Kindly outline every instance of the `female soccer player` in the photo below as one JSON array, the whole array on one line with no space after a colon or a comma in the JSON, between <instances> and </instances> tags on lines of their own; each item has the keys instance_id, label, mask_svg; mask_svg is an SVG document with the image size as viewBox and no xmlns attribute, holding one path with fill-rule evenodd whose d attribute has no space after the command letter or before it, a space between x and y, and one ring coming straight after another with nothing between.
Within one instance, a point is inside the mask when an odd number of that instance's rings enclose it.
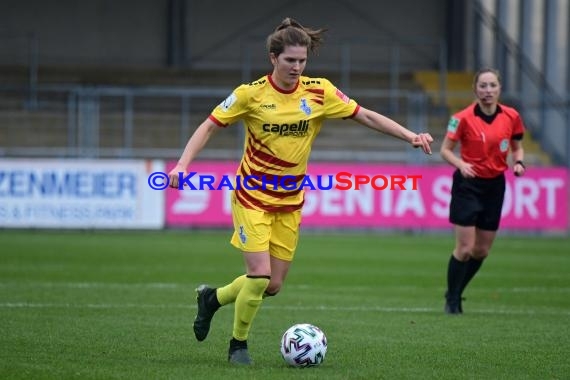
<instances>
[{"instance_id":1,"label":"female soccer player","mask_svg":"<svg viewBox=\"0 0 570 380\"><path fill-rule=\"evenodd\" d=\"M214 132L242 120L245 126L245 149L237 173L240 177L253 176L269 184L251 179L248 186L241 186L232 194L232 216L235 229L230 243L243 252L246 272L225 286L217 288L202 285L197 288L198 311L193 326L197 340L202 341L208 334L213 315L220 306L235 303L233 335L229 345L228 361L237 364L252 364L246 344L252 323L264 297L276 295L283 285L297 246L303 201L303 190L272 186L286 176L299 183L306 173L311 146L326 118L350 118L365 126L393 136L423 149L424 153L431 154L432 137L426 133L416 134L384 116L360 106L338 89L327 79L302 76L309 52L315 52L322 41L324 29L315 30L304 27L291 18L287 18L267 37L267 48L273 71L253 82L239 86L225 99L197 129L189 140L176 166L169 174L171 187L179 187L179 172L186 176L187 169Z\"/></svg>"},{"instance_id":2,"label":"female soccer player","mask_svg":"<svg viewBox=\"0 0 570 380\"><path fill-rule=\"evenodd\" d=\"M474 77L474 91L477 101L451 117L440 152L443 159L456 168L453 177L449 220L455 227L455 247L448 264L445 312L449 314L459 314L463 312L461 298L464 289L477 272L488 255L499 227L505 190L505 179L504 172L508 169L507 156L510 149L514 164L513 169L515 176L522 176L525 172L523 142L524 126L518 111L499 103L501 86L499 72L493 69L481 69ZM458 142L461 146L460 157L456 156L453 151Z\"/></svg>"}]
</instances>

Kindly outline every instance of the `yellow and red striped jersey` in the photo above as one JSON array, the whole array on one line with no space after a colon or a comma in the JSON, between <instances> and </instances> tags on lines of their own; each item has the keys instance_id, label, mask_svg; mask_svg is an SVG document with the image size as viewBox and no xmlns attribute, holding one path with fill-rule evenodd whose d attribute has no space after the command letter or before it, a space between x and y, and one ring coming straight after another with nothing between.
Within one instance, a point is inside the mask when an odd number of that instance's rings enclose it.
<instances>
[{"instance_id":1,"label":"yellow and red striped jersey","mask_svg":"<svg viewBox=\"0 0 570 380\"><path fill-rule=\"evenodd\" d=\"M244 153L237 174L243 179L249 176L249 186L236 186L235 195L237 199L244 207L271 212L285 212L300 209L303 204L303 190L291 184L293 180L298 185L305 176L312 145L326 118L347 118L357 114L359 107L357 103L345 95L328 80L323 78L301 77L296 87L289 91L282 90L274 82L269 74L251 83L239 86L221 103L211 112L210 119L223 128L242 119L245 129ZM285 176L287 180L283 182Z\"/></svg>"}]
</instances>

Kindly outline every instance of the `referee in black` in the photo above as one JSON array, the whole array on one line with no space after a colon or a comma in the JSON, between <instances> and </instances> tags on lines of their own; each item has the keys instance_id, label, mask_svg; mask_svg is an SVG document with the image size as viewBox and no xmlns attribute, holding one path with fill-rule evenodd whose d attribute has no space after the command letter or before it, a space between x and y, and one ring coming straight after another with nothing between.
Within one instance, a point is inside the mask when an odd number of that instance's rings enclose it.
<instances>
[{"instance_id":1,"label":"referee in black","mask_svg":"<svg viewBox=\"0 0 570 380\"><path fill-rule=\"evenodd\" d=\"M499 103L501 87L499 73L493 69L483 69L476 73L473 85L476 101L451 117L440 152L443 159L456 168L453 177L449 220L454 225L455 235L455 247L448 264L445 312L454 315L462 313L462 294L468 283L475 275L488 255L499 227L505 191L505 179L504 172L508 169L507 156L510 150L514 162L513 169L515 175L519 176L525 174L524 155L522 140L525 128L519 114L515 109ZM454 148L460 144L460 156L455 155Z\"/></svg>"}]
</instances>

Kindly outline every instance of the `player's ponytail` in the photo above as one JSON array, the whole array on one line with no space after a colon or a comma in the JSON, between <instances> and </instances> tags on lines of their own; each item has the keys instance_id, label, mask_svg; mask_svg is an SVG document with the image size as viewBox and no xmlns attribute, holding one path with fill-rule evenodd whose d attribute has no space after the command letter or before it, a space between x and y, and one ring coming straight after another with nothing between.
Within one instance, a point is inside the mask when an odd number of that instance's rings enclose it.
<instances>
[{"instance_id":1,"label":"player's ponytail","mask_svg":"<svg viewBox=\"0 0 570 380\"><path fill-rule=\"evenodd\" d=\"M313 29L305 27L295 20L291 18L287 17L276 27L274 32L267 37L267 48L269 53L273 53L277 56L282 53L286 46L306 46L311 53L316 53L323 40L324 32L328 29Z\"/></svg>"}]
</instances>

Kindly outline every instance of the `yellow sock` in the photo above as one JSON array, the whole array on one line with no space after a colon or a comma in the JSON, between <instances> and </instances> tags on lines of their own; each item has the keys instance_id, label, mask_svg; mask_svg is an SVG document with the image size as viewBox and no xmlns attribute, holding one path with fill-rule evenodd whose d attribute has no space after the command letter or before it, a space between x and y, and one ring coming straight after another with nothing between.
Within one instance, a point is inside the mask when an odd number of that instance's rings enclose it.
<instances>
[{"instance_id":1,"label":"yellow sock","mask_svg":"<svg viewBox=\"0 0 570 380\"><path fill-rule=\"evenodd\" d=\"M235 339L243 341L247 339L253 320L261 304L264 292L269 283L269 278L263 277L252 278L250 277L246 277L243 286L236 299L235 304L235 309L233 335Z\"/></svg>"},{"instance_id":2,"label":"yellow sock","mask_svg":"<svg viewBox=\"0 0 570 380\"><path fill-rule=\"evenodd\" d=\"M226 305L235 302L238 295L241 290L246 279L246 274L241 276L237 277L234 281L227 285L223 287L218 288L216 294L218 301L221 305Z\"/></svg>"}]
</instances>

